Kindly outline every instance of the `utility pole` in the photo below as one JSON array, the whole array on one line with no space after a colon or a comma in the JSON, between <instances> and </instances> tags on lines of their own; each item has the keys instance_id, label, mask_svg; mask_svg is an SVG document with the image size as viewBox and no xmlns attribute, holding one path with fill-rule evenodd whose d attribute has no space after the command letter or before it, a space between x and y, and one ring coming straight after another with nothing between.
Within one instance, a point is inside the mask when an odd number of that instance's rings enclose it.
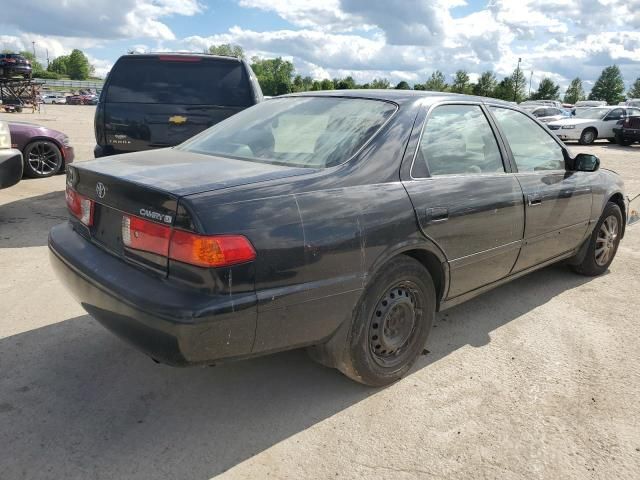
<instances>
[{"instance_id":1,"label":"utility pole","mask_svg":"<svg viewBox=\"0 0 640 480\"><path fill-rule=\"evenodd\" d=\"M517 100L518 85L519 77L519 66L521 62L521 58L518 58L518 62L517 65L515 82L514 89L514 96L513 101L516 102Z\"/></svg>"},{"instance_id":2,"label":"utility pole","mask_svg":"<svg viewBox=\"0 0 640 480\"><path fill-rule=\"evenodd\" d=\"M528 97L531 98L532 79L533 73L535 72L531 71L530 78L529 89L529 93Z\"/></svg>"},{"instance_id":3,"label":"utility pole","mask_svg":"<svg viewBox=\"0 0 640 480\"><path fill-rule=\"evenodd\" d=\"M46 50L47 64L47 70L50 64L48 51L48 47Z\"/></svg>"},{"instance_id":4,"label":"utility pole","mask_svg":"<svg viewBox=\"0 0 640 480\"><path fill-rule=\"evenodd\" d=\"M36 56L35 44L35 41L32 41L33 50L34 60Z\"/></svg>"}]
</instances>

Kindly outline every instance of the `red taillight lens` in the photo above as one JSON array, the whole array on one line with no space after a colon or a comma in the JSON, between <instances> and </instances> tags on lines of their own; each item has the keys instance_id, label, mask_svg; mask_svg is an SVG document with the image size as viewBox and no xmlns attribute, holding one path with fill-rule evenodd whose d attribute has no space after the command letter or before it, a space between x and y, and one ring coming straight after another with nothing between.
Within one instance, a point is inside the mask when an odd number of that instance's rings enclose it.
<instances>
[{"instance_id":1,"label":"red taillight lens","mask_svg":"<svg viewBox=\"0 0 640 480\"><path fill-rule=\"evenodd\" d=\"M206 236L180 230L173 230L169 227L137 217L124 215L122 221L122 238L125 246L132 249L149 252L168 257L177 261L201 267L214 268L229 266L254 260L257 256L254 248L246 237L237 235L222 235Z\"/></svg>"},{"instance_id":2,"label":"red taillight lens","mask_svg":"<svg viewBox=\"0 0 640 480\"><path fill-rule=\"evenodd\" d=\"M122 223L122 237L124 245L132 249L146 251L167 257L169 250L169 242L171 235L171 228L133 216L123 216Z\"/></svg>"},{"instance_id":3,"label":"red taillight lens","mask_svg":"<svg viewBox=\"0 0 640 480\"><path fill-rule=\"evenodd\" d=\"M170 258L182 262L204 267L222 267L251 261L256 258L256 252L248 239L243 236L231 235L205 236L179 230L175 230L172 237L169 254Z\"/></svg>"},{"instance_id":4,"label":"red taillight lens","mask_svg":"<svg viewBox=\"0 0 640 480\"><path fill-rule=\"evenodd\" d=\"M94 202L78 193L69 186L66 187L65 195L66 201L69 211L85 225L90 226L93 224Z\"/></svg>"}]
</instances>

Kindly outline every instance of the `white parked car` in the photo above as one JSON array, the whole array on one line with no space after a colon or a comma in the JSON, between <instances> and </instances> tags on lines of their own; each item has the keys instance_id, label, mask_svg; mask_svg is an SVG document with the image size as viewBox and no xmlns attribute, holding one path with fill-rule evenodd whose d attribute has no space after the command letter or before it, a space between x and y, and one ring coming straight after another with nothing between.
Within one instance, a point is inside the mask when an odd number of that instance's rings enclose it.
<instances>
[{"instance_id":1,"label":"white parked car","mask_svg":"<svg viewBox=\"0 0 640 480\"><path fill-rule=\"evenodd\" d=\"M549 106L533 105L524 105L520 104L521 108L529 113L535 117L542 123L547 123L563 119L569 117L569 114L564 112L562 109L554 107Z\"/></svg>"},{"instance_id":2,"label":"white parked car","mask_svg":"<svg viewBox=\"0 0 640 480\"><path fill-rule=\"evenodd\" d=\"M640 99L628 99L625 104L626 106L631 107L635 107L640 108Z\"/></svg>"},{"instance_id":3,"label":"white parked car","mask_svg":"<svg viewBox=\"0 0 640 480\"><path fill-rule=\"evenodd\" d=\"M640 109L616 106L614 107L602 107L578 109L574 116L564 119L548 123L548 127L563 141L577 141L583 145L588 145L593 143L597 139L607 139L613 143L616 139L613 130L618 121L628 115L640 115Z\"/></svg>"},{"instance_id":4,"label":"white parked car","mask_svg":"<svg viewBox=\"0 0 640 480\"><path fill-rule=\"evenodd\" d=\"M42 96L42 103L49 104L64 104L66 103L66 99L65 95L61 94L47 94Z\"/></svg>"},{"instance_id":5,"label":"white parked car","mask_svg":"<svg viewBox=\"0 0 640 480\"><path fill-rule=\"evenodd\" d=\"M607 106L607 102L605 101L589 100L584 100L576 102L575 107L576 108L585 108L602 107Z\"/></svg>"}]
</instances>

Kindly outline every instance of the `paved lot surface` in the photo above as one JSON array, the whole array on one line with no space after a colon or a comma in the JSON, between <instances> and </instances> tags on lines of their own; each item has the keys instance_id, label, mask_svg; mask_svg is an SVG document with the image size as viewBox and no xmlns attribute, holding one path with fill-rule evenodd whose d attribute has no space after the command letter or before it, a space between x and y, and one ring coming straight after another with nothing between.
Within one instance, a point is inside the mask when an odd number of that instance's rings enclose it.
<instances>
[{"instance_id":1,"label":"paved lot surface","mask_svg":"<svg viewBox=\"0 0 640 480\"><path fill-rule=\"evenodd\" d=\"M46 242L48 228L66 218L62 176L44 180L28 180L0 193L0 479L147 479L268 478L459 478L640 479L640 227L629 231L608 274L594 279L577 276L561 266L544 269L440 315L428 343L429 354L421 358L410 376L389 388L378 390L358 386L335 372L315 365L300 350L213 368L179 369L157 365L104 330L81 309L57 282L49 266ZM76 147L79 160L90 158L93 146L93 106L49 106L40 114L4 115L0 118L37 121L67 132ZM605 143L572 150L592 151L600 156L604 165L626 176L629 191L640 193L640 147L622 148Z\"/></svg>"}]
</instances>

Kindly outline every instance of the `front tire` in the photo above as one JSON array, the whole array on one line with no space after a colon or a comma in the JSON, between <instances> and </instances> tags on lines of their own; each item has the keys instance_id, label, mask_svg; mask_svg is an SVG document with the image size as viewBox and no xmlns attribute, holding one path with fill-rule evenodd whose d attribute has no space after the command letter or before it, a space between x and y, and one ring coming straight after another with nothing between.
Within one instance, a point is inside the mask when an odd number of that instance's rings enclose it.
<instances>
[{"instance_id":1,"label":"front tire","mask_svg":"<svg viewBox=\"0 0 640 480\"><path fill-rule=\"evenodd\" d=\"M597 133L595 129L591 128L586 128L582 133L580 137L579 142L581 145L592 145L597 138Z\"/></svg>"},{"instance_id":2,"label":"front tire","mask_svg":"<svg viewBox=\"0 0 640 480\"><path fill-rule=\"evenodd\" d=\"M617 133L615 139L617 144L623 146L630 146L633 142L633 141L626 139L619 133Z\"/></svg>"},{"instance_id":3,"label":"front tire","mask_svg":"<svg viewBox=\"0 0 640 480\"><path fill-rule=\"evenodd\" d=\"M63 158L60 150L56 144L47 140L37 140L28 144L23 150L24 164L24 174L33 178L44 178L52 176L59 172L63 164Z\"/></svg>"},{"instance_id":4,"label":"front tire","mask_svg":"<svg viewBox=\"0 0 640 480\"><path fill-rule=\"evenodd\" d=\"M435 315L436 297L434 284L428 271L416 260L407 256L399 256L389 262L367 287L354 313L352 323L344 342L343 348L338 350L341 358L333 362L343 374L360 383L371 386L380 387L393 383L401 378L408 372L424 349Z\"/></svg>"},{"instance_id":5,"label":"front tire","mask_svg":"<svg viewBox=\"0 0 640 480\"><path fill-rule=\"evenodd\" d=\"M601 217L595 227L591 235L585 257L581 263L572 267L577 273L587 276L597 276L607 271L615 256L619 245L621 232L623 227L623 217L619 206L612 202L608 202Z\"/></svg>"}]
</instances>

